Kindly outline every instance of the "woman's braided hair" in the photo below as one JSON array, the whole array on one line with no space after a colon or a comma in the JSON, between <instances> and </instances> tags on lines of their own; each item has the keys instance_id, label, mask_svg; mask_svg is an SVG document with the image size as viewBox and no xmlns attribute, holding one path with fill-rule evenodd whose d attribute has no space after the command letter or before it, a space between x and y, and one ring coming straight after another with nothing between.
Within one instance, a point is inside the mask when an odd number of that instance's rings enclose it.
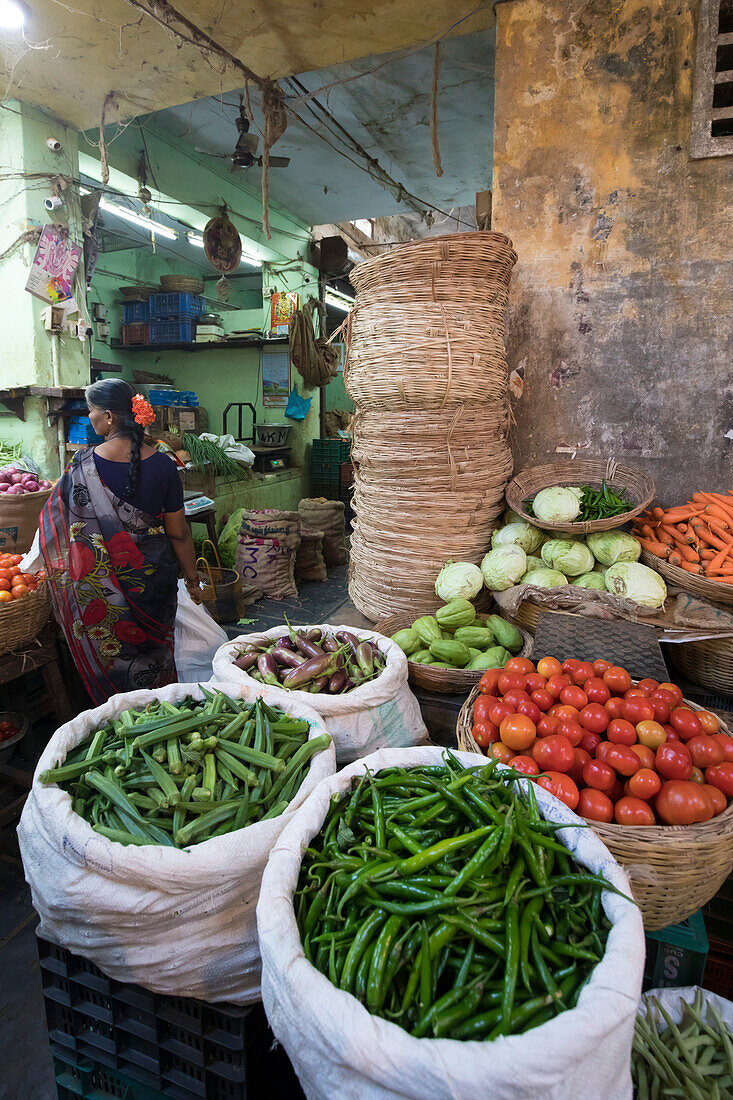
<instances>
[{"instance_id":1,"label":"woman's braided hair","mask_svg":"<svg viewBox=\"0 0 733 1100\"><path fill-rule=\"evenodd\" d=\"M96 381L85 390L88 404L101 411L109 411L117 417L117 431L119 435L130 439L131 445L127 485L122 494L124 499L129 500L135 493L138 482L141 458L141 450L146 430L133 418L132 399L135 394L134 388L125 380L118 378Z\"/></svg>"}]
</instances>

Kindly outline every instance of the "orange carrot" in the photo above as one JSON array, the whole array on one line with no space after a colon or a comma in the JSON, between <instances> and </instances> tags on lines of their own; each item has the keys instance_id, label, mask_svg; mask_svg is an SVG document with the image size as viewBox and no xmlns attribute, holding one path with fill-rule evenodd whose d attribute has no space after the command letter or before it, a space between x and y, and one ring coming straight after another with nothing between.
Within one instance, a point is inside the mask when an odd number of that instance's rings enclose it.
<instances>
[{"instance_id":1,"label":"orange carrot","mask_svg":"<svg viewBox=\"0 0 733 1100\"><path fill-rule=\"evenodd\" d=\"M722 524L717 520L712 518L707 521L709 529L726 543L733 544L733 536L729 533L727 525Z\"/></svg>"},{"instance_id":2,"label":"orange carrot","mask_svg":"<svg viewBox=\"0 0 733 1100\"><path fill-rule=\"evenodd\" d=\"M679 552L683 559L690 563L699 563L700 560L699 555L690 545L679 546Z\"/></svg>"},{"instance_id":3,"label":"orange carrot","mask_svg":"<svg viewBox=\"0 0 733 1100\"><path fill-rule=\"evenodd\" d=\"M702 510L701 505L692 505L694 506L680 507L667 509L662 517L662 521L668 523L678 523L689 519L699 514Z\"/></svg>"},{"instance_id":4,"label":"orange carrot","mask_svg":"<svg viewBox=\"0 0 733 1100\"><path fill-rule=\"evenodd\" d=\"M724 577L733 577L733 563L715 572L710 571L706 571L706 575L711 579L720 579Z\"/></svg>"},{"instance_id":5,"label":"orange carrot","mask_svg":"<svg viewBox=\"0 0 733 1100\"><path fill-rule=\"evenodd\" d=\"M715 504L708 504L705 509L704 515L707 517L712 517L717 519L729 526L731 525L730 516L723 507Z\"/></svg>"},{"instance_id":6,"label":"orange carrot","mask_svg":"<svg viewBox=\"0 0 733 1100\"><path fill-rule=\"evenodd\" d=\"M670 551L670 547L653 539L647 538L639 538L639 542L644 549L658 557L663 558L667 558Z\"/></svg>"},{"instance_id":7,"label":"orange carrot","mask_svg":"<svg viewBox=\"0 0 733 1100\"><path fill-rule=\"evenodd\" d=\"M732 548L729 544L727 547L718 551L715 555L706 565L706 572L716 572L723 567L725 561L731 551Z\"/></svg>"},{"instance_id":8,"label":"orange carrot","mask_svg":"<svg viewBox=\"0 0 733 1100\"><path fill-rule=\"evenodd\" d=\"M660 507L654 507L651 512L652 517L661 521L664 517L664 510Z\"/></svg>"},{"instance_id":9,"label":"orange carrot","mask_svg":"<svg viewBox=\"0 0 733 1100\"><path fill-rule=\"evenodd\" d=\"M690 573L699 574L702 572L702 566L698 564L684 561L680 563L679 568L680 568Z\"/></svg>"},{"instance_id":10,"label":"orange carrot","mask_svg":"<svg viewBox=\"0 0 733 1100\"><path fill-rule=\"evenodd\" d=\"M698 537L698 541L703 542L718 549L722 549L728 545L725 542L710 532L705 530L700 526L696 531Z\"/></svg>"},{"instance_id":11,"label":"orange carrot","mask_svg":"<svg viewBox=\"0 0 733 1100\"><path fill-rule=\"evenodd\" d=\"M706 560L711 560L716 554L718 552L710 548L699 551L701 559Z\"/></svg>"},{"instance_id":12,"label":"orange carrot","mask_svg":"<svg viewBox=\"0 0 733 1100\"><path fill-rule=\"evenodd\" d=\"M670 553L668 559L667 559L670 564L678 566L681 566L682 562L682 558L679 551L675 550Z\"/></svg>"},{"instance_id":13,"label":"orange carrot","mask_svg":"<svg viewBox=\"0 0 733 1100\"><path fill-rule=\"evenodd\" d=\"M701 496L704 498L706 505L711 504L719 507L726 511L729 519L733 521L733 506L726 496L706 493L701 493Z\"/></svg>"}]
</instances>

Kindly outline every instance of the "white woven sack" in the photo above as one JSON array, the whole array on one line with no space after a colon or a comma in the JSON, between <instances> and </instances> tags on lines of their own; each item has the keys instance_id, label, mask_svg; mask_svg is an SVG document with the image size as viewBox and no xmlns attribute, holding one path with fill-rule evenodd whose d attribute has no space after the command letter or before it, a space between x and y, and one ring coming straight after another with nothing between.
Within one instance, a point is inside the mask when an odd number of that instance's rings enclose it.
<instances>
[{"instance_id":1,"label":"white woven sack","mask_svg":"<svg viewBox=\"0 0 733 1100\"><path fill-rule=\"evenodd\" d=\"M525 1034L486 1042L414 1038L395 1024L370 1014L358 1000L334 986L304 958L292 903L304 850L322 826L332 794L348 789L352 776L389 767L441 763L442 749L432 747L377 752L323 781L298 811L274 847L263 878L257 913L263 968L262 995L270 1025L287 1052L309 1100L520 1100L631 1100L630 1051L644 963L644 938L641 914L636 906L611 892L604 895L603 906L612 924L604 956L581 993L576 1007ZM599 839L573 813L544 789L535 788L541 813L549 820L568 822L569 827L556 834L581 863L629 894L629 879ZM474 767L487 763L473 754L455 753L464 765Z\"/></svg>"},{"instance_id":2,"label":"white woven sack","mask_svg":"<svg viewBox=\"0 0 733 1100\"><path fill-rule=\"evenodd\" d=\"M278 694L278 705L286 707L288 699L295 699L315 709L321 716L334 742L338 766L349 763L381 748L406 747L426 743L428 735L417 701L408 684L408 663L404 652L391 640L373 631L350 627L319 624L322 629L333 632L347 630L361 640L375 641L386 658L386 667L378 677L343 695L313 694L303 691L272 688ZM221 646L213 658L213 676L215 680L254 685L258 684L246 672L236 667L234 661L243 644L264 637L274 640L287 633L287 627L276 627L259 634L242 635ZM310 626L296 626L294 630L309 630Z\"/></svg>"},{"instance_id":3,"label":"white woven sack","mask_svg":"<svg viewBox=\"0 0 733 1100\"><path fill-rule=\"evenodd\" d=\"M260 966L255 913L261 878L271 848L297 808L321 780L336 770L333 746L313 757L308 775L288 810L280 816L181 850L166 847L121 845L96 833L87 822L73 811L69 795L55 785L41 785L39 775L59 762L92 731L131 707L141 707L157 699L178 701L189 695L202 699L198 684L178 684L154 691L142 690L114 696L100 708L84 712L55 732L40 759L18 829L22 859L34 906L41 918L38 934L93 962L111 978L140 985L161 993L243 1004L259 1000ZM315 711L293 700L287 712L310 723L312 738L326 731ZM258 695L273 706L277 704L268 688L227 685L228 694L251 701Z\"/></svg>"}]
</instances>

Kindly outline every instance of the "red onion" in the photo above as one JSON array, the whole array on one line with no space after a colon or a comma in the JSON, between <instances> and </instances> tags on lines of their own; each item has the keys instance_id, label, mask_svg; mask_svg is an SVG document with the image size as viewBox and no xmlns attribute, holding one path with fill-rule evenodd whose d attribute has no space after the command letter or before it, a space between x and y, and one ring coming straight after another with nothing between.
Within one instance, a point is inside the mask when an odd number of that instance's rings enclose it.
<instances>
[{"instance_id":1,"label":"red onion","mask_svg":"<svg viewBox=\"0 0 733 1100\"><path fill-rule=\"evenodd\" d=\"M10 475L10 480L12 484L21 484L23 480L23 474L17 472Z\"/></svg>"}]
</instances>

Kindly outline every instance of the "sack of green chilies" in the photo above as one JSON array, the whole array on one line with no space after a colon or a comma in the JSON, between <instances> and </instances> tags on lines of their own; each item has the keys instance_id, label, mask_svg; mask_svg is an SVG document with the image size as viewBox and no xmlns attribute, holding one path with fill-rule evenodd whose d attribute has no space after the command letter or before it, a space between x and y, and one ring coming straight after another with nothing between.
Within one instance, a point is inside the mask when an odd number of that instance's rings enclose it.
<instances>
[{"instance_id":1,"label":"sack of green chilies","mask_svg":"<svg viewBox=\"0 0 733 1100\"><path fill-rule=\"evenodd\" d=\"M246 1004L260 999L260 958L254 914L262 875L271 848L294 813L321 779L336 771L333 744L313 755L302 783L284 812L238 830L196 841L183 848L118 843L94 830L91 824L74 811L70 795L58 785L41 783L40 775L64 761L68 753L92 733L130 709L140 709L157 700L178 704L187 698L204 699L204 692L198 684L177 684L153 691L144 690L117 695L100 707L82 713L56 731L40 758L18 830L24 870L40 920L39 935L95 963L109 977L167 994ZM284 703L269 686L220 685L232 699L253 702L258 699L310 724L309 741L326 734L325 725L313 709L292 698ZM215 692L218 684L208 683L205 690Z\"/></svg>"},{"instance_id":2,"label":"sack of green chilies","mask_svg":"<svg viewBox=\"0 0 733 1100\"><path fill-rule=\"evenodd\" d=\"M392 639L413 662L440 668L481 672L491 668L503 667L512 655L517 654L522 648L524 640L518 628L498 615L478 618L473 604L465 599L457 598L439 608L434 615L426 615L416 619L410 627L402 629L392 635Z\"/></svg>"}]
</instances>

